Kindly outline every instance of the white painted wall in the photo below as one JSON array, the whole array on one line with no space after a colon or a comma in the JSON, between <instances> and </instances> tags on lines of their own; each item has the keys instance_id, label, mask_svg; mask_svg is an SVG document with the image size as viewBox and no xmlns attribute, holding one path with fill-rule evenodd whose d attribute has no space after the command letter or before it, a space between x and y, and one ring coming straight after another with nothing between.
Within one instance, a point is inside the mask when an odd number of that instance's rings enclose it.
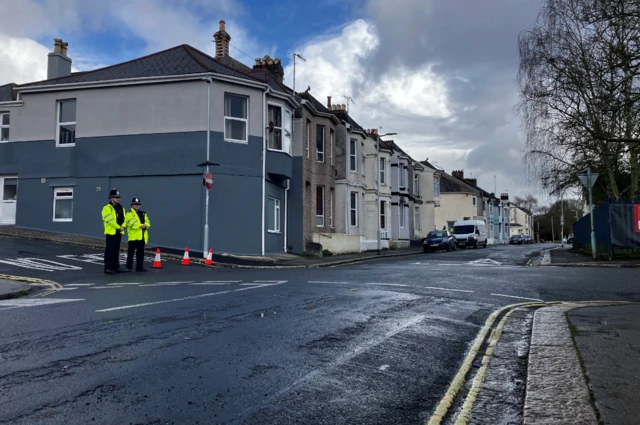
<instances>
[{"instance_id":1,"label":"white painted wall","mask_svg":"<svg viewBox=\"0 0 640 425\"><path fill-rule=\"evenodd\" d=\"M435 208L435 225L437 229L441 229L447 225L447 221L452 221L463 220L464 217L468 217L473 218L477 212L477 206L473 206L472 199L474 195L463 193L441 193L440 200L441 207Z\"/></svg>"},{"instance_id":2,"label":"white painted wall","mask_svg":"<svg viewBox=\"0 0 640 425\"><path fill-rule=\"evenodd\" d=\"M324 251L325 249L335 254L343 254L356 252L360 252L361 242L361 237L358 235L348 235L336 233L313 233L312 237L313 242L321 244Z\"/></svg>"}]
</instances>

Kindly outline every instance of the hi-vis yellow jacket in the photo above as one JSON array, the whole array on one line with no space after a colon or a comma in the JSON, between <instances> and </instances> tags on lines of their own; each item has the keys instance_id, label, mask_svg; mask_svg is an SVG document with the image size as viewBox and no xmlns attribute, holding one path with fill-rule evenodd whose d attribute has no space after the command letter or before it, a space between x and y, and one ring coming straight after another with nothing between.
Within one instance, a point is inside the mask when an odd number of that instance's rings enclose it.
<instances>
[{"instance_id":1,"label":"hi-vis yellow jacket","mask_svg":"<svg viewBox=\"0 0 640 425\"><path fill-rule=\"evenodd\" d=\"M109 202L102 210L102 218L104 226L104 235L116 235L119 230L121 226L117 224L116 217L116 212L114 207ZM122 224L122 228L126 226L126 222Z\"/></svg>"},{"instance_id":2,"label":"hi-vis yellow jacket","mask_svg":"<svg viewBox=\"0 0 640 425\"><path fill-rule=\"evenodd\" d=\"M151 227L149 219L146 212L143 212L144 216L144 224L146 224L146 232L141 228L142 222L141 222L137 213L133 208L125 216L125 221L127 229L129 241L138 241L143 239L143 232L144 234L144 242L148 244L148 229Z\"/></svg>"}]
</instances>

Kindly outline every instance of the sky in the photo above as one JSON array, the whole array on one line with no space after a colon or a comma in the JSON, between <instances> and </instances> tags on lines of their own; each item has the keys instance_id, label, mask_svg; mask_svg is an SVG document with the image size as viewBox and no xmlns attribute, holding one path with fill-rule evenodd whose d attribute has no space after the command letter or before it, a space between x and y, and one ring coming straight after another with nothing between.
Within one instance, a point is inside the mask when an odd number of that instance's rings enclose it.
<instances>
[{"instance_id":1,"label":"sky","mask_svg":"<svg viewBox=\"0 0 640 425\"><path fill-rule=\"evenodd\" d=\"M53 49L53 37L67 40L74 69L84 71L110 65L185 43L214 55L212 36L222 18L231 37L231 56L251 66L255 59L267 55L280 58L285 66L285 83L292 86L292 53L301 54L307 61L296 61L296 91L303 91L310 86L310 93L323 103L331 95L333 103L347 103L346 95L353 100L349 106L350 114L363 128L377 128L383 133L399 133L392 138L417 161L428 159L448 171L463 169L466 176L477 178L479 186L491 192L509 192L511 198L530 193L545 198L535 182L526 176L522 159L525 145L519 122L513 111L518 98L516 75L519 58L517 44L518 34L534 25L540 5L540 0L223 0L0 0L0 85L11 82L22 83L46 78L47 53Z\"/></svg>"}]
</instances>

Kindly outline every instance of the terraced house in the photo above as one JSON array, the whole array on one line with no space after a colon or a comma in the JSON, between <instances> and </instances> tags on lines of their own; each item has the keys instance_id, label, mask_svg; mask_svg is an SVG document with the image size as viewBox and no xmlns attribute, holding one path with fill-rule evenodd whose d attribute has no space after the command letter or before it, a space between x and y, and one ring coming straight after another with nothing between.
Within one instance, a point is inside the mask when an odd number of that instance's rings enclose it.
<instances>
[{"instance_id":1,"label":"terraced house","mask_svg":"<svg viewBox=\"0 0 640 425\"><path fill-rule=\"evenodd\" d=\"M287 223L285 217L288 181L292 176L292 113L299 105L290 89L282 84L283 73L280 61L264 57L252 69L229 57L229 37L222 20L215 36L217 57L212 57L188 45L182 45L131 61L88 72L73 73L66 43L56 39L54 51L49 54L48 80L0 89L0 112L2 139L0 146L0 184L4 189L3 199L11 197L15 205L2 210L3 221L12 221L14 207L16 226L93 236L102 235L99 211L106 202L110 188L118 188L126 206L134 196L140 197L155 226L150 243L179 249L204 247L205 191L202 184L203 162L212 162L213 188L210 192L209 225L209 245L217 252L256 254L282 252L286 246Z\"/></svg>"}]
</instances>

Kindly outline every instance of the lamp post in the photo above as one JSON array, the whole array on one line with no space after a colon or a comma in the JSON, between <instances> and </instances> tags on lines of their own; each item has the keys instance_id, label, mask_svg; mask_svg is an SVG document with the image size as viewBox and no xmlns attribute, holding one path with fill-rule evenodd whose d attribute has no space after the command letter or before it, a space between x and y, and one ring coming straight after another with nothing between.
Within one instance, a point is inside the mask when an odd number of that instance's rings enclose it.
<instances>
[{"instance_id":1,"label":"lamp post","mask_svg":"<svg viewBox=\"0 0 640 425\"><path fill-rule=\"evenodd\" d=\"M377 255L381 255L381 238L380 215L380 153L379 143L381 137L396 135L398 133L385 133L385 134L377 136L376 146L378 155L376 157L376 171L377 169L376 178L376 185L377 207Z\"/></svg>"},{"instance_id":2,"label":"lamp post","mask_svg":"<svg viewBox=\"0 0 640 425\"><path fill-rule=\"evenodd\" d=\"M594 228L593 211L592 188L595 183L597 179L598 175L597 173L592 173L589 167L583 173L578 175L578 179L579 178L584 187L588 189L589 203L590 218L591 236L592 256L595 261L597 258L597 254L595 234Z\"/></svg>"}]
</instances>

